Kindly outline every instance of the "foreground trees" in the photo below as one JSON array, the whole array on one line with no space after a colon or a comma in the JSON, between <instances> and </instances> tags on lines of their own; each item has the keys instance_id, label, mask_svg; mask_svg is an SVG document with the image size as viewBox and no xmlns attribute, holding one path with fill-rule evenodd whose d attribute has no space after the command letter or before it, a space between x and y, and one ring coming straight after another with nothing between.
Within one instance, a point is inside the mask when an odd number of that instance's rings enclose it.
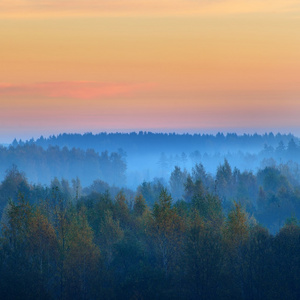
<instances>
[{"instance_id":1,"label":"foreground trees","mask_svg":"<svg viewBox=\"0 0 300 300\"><path fill-rule=\"evenodd\" d=\"M192 175L187 177L185 187L184 200L174 202L167 189L161 187L160 192L152 193L154 205L148 206L141 192L143 188L134 197L126 191L117 192L114 197L107 191L99 193L92 190L90 194L81 197L64 181L53 180L50 187L33 187L19 182L11 186L25 188L26 194L15 195L4 205L1 226L0 249L0 299L246 299L300 299L300 226L296 217L291 217L276 235L271 235L268 230L257 224L256 220L245 211L245 202L229 202L226 198L226 205L231 204L226 213L222 206L222 199L218 196L219 190L210 189L212 181L199 166ZM230 173L227 165L220 171L231 187L240 186L242 176L236 172ZM273 170L266 170L266 174L262 174L265 185L260 191L261 205L267 207L269 174ZM282 189L278 189L278 195L284 194ZM18 172L12 178L21 178ZM210 184L208 188L204 183L206 179ZM233 180L239 180L238 185Z\"/></svg>"},{"instance_id":2,"label":"foreground trees","mask_svg":"<svg viewBox=\"0 0 300 300\"><path fill-rule=\"evenodd\" d=\"M6 210L6 221L2 226L1 253L1 289L2 297L6 299L25 299L42 297L46 298L50 297L50 293L54 291L56 287L55 276L58 259L58 245L53 226L49 222L42 214L39 209L34 209L21 195L16 203L10 202Z\"/></svg>"}]
</instances>

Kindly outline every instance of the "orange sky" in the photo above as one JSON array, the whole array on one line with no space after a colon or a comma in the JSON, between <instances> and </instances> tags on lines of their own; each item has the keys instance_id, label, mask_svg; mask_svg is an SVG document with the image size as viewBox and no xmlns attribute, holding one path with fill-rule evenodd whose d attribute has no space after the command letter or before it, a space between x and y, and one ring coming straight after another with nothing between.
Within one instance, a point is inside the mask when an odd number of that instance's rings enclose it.
<instances>
[{"instance_id":1,"label":"orange sky","mask_svg":"<svg viewBox=\"0 0 300 300\"><path fill-rule=\"evenodd\" d=\"M26 137L63 132L150 130L214 131L264 131L275 130L300 132L300 56L300 5L298 0L213 0L164 0L131 0L95 1L81 0L73 1L1 0L0 8L0 141L9 140L13 137Z\"/></svg>"}]
</instances>

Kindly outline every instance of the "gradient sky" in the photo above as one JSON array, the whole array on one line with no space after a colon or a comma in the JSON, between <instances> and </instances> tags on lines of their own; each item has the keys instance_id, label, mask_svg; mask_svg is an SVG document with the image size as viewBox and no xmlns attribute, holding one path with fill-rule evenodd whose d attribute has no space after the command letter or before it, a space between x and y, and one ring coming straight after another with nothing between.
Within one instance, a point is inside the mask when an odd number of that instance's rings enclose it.
<instances>
[{"instance_id":1,"label":"gradient sky","mask_svg":"<svg viewBox=\"0 0 300 300\"><path fill-rule=\"evenodd\" d=\"M134 130L209 132L225 131L250 132L278 131L300 133L300 0L131 0L64 1L58 0L1 0L0 8L0 141L11 141L13 137L22 138L66 132L129 131Z\"/></svg>"}]
</instances>

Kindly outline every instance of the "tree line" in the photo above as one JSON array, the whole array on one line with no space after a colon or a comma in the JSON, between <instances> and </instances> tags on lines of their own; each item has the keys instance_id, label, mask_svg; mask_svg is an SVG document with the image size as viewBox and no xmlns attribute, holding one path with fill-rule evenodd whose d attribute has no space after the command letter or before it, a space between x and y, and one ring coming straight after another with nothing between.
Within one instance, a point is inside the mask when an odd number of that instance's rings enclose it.
<instances>
[{"instance_id":1,"label":"tree line","mask_svg":"<svg viewBox=\"0 0 300 300\"><path fill-rule=\"evenodd\" d=\"M103 179L111 185L124 185L126 182L126 162L124 154L121 151L108 153L108 151L103 151L100 154L93 149L84 150L77 148L68 149L67 147L60 148L57 146L48 146L46 150L36 144L26 143L26 144L7 147L0 146L0 174L5 174L5 170L9 169L12 165L16 165L19 169L25 171L31 182L46 184L55 177L63 178L69 180L79 175L83 183L86 186L96 179Z\"/></svg>"},{"instance_id":2,"label":"tree line","mask_svg":"<svg viewBox=\"0 0 300 300\"><path fill-rule=\"evenodd\" d=\"M176 165L190 171L195 164L202 163L207 171L214 174L218 166L225 158L233 168L255 171L264 165L277 164L285 164L291 161L300 163L300 152L299 139L291 135L272 134L255 135L219 134L215 135L187 134L159 134L147 132L125 134L121 133L77 134L62 134L46 138L42 137L36 140L22 141L14 141L11 147L0 149L0 171L6 170L13 163L26 173L29 179L34 182L48 183L54 177L64 178L69 180L73 177L79 176L84 186L90 185L97 177L111 184L129 187L135 189L143 179L149 180L155 177L163 177L167 180ZM43 167L44 172L40 172Z\"/></svg>"},{"instance_id":3,"label":"tree line","mask_svg":"<svg viewBox=\"0 0 300 300\"><path fill-rule=\"evenodd\" d=\"M145 200L148 196L143 189L144 182L135 193L128 190L119 190L99 180L86 190L82 189L78 178L70 184L65 180L54 179L49 186L33 185L28 183L25 176L15 168L8 171L0 187L2 211L0 249L0 296L4 299L278 299L300 299L299 281L300 277L300 223L295 216L288 217L277 233L272 234L256 220L254 216L246 211L247 207L240 197L233 199L225 193L234 189L232 180L247 178L250 182L254 175L245 174L235 175L227 161L219 167L215 181L210 179L201 165L196 166L185 182L184 196L176 199L176 173L184 172L177 168L170 180L169 192L159 181L155 181L157 192L152 203ZM273 177L277 174L276 189L280 190L283 175L272 170L271 176L268 167L262 171L263 185L264 194L273 191ZM223 205L228 202L228 207Z\"/></svg>"},{"instance_id":4,"label":"tree line","mask_svg":"<svg viewBox=\"0 0 300 300\"><path fill-rule=\"evenodd\" d=\"M103 132L95 134L90 133L80 134L69 134L65 133L46 137L42 137L25 141L15 139L12 144L14 146L34 143L39 146L42 146L45 150L50 145L56 145L62 147L87 149L91 148L101 152L105 149L111 152L116 152L119 148L123 149L128 153L140 154L151 153L149 154L162 152L173 153L190 152L198 150L202 153L206 152L208 153L215 152L215 149L222 153L230 151L242 151L257 152L263 149L264 145L275 147L281 142L286 146L292 138L297 144L300 140L291 134L273 134L272 132L263 134L247 134L239 135L235 133L226 133L228 134L219 133L215 135L211 134L205 134L197 133L193 134L163 133L157 133L141 131L140 132L120 133L109 133Z\"/></svg>"},{"instance_id":5,"label":"tree line","mask_svg":"<svg viewBox=\"0 0 300 300\"><path fill-rule=\"evenodd\" d=\"M277 165L274 160L269 160L265 161L262 167L255 172L249 171L241 171L237 168L232 168L226 158L223 163L219 165L214 176L207 172L201 163L195 165L190 172L185 169L176 166L170 175L168 181L162 178L155 178L151 181L145 181L140 184L137 189L144 197L150 206L154 204L159 195L162 188L167 188L172 196L174 202L180 201L188 205L192 202L195 192L199 193L199 197L205 198L207 194L217 195L221 202L223 210L227 213L232 208L234 201L240 202L249 215L254 217L258 222L269 229L272 233L276 233L284 224L287 218L293 217L300 218L300 169L297 163L290 161L285 164L281 164Z\"/></svg>"}]
</instances>

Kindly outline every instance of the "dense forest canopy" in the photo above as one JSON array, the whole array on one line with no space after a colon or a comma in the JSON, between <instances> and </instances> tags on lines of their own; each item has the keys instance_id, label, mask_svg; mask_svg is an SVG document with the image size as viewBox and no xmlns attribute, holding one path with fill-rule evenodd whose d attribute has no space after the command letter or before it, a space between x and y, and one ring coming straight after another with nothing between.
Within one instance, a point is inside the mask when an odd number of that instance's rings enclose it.
<instances>
[{"instance_id":1,"label":"dense forest canopy","mask_svg":"<svg viewBox=\"0 0 300 300\"><path fill-rule=\"evenodd\" d=\"M247 299L299 299L300 259L300 154L299 139L290 135L221 135L213 136L140 133L136 134L62 135L45 139L14 142L8 147L0 147L0 170L2 174L0 186L0 297L4 299Z\"/></svg>"},{"instance_id":2,"label":"dense forest canopy","mask_svg":"<svg viewBox=\"0 0 300 300\"><path fill-rule=\"evenodd\" d=\"M97 179L101 179L113 185L125 185L126 181L126 162L122 152L113 152L109 153L105 151L100 154L93 149L84 150L77 148L68 149L67 147L60 148L57 146L49 146L45 151L42 147L29 143L25 143L27 144L7 147L0 147L0 171L3 177L5 170L9 169L12 165L16 165L21 170L25 172L29 180L36 183L41 183L45 184L51 181L55 177L71 180L75 177L79 176L83 185L87 186L93 181Z\"/></svg>"},{"instance_id":3,"label":"dense forest canopy","mask_svg":"<svg viewBox=\"0 0 300 300\"><path fill-rule=\"evenodd\" d=\"M260 151L266 144L274 148L282 141L286 146L292 138L299 143L299 139L291 134L281 134L265 133L264 135L256 134L247 134L239 135L235 133L226 133L228 134L219 133L215 135L209 134L196 134L158 133L139 131L141 132L121 133L108 133L104 132L97 134L88 133L82 134L65 134L53 135L46 138L42 136L36 140L32 139L27 141L17 140L15 139L12 143L13 146L26 143L34 143L46 149L50 145L56 145L62 147L87 149L91 148L101 152L105 150L110 151L117 151L121 148L127 152L140 153L167 152L171 153L184 152L190 152L196 150L203 152L214 152L217 148L220 153L231 151L231 152L244 151L251 153Z\"/></svg>"},{"instance_id":4,"label":"dense forest canopy","mask_svg":"<svg viewBox=\"0 0 300 300\"><path fill-rule=\"evenodd\" d=\"M41 137L37 140L21 141L14 140L10 147L1 147L0 152L0 169L3 179L5 170L14 164L27 174L29 181L47 183L55 177L62 178L70 180L77 176L81 179L83 185L88 186L97 178L120 187L126 186L135 189L142 180L150 181L156 178L162 178L167 181L175 166L191 171L195 164L200 163L204 166L207 172L214 175L219 165L226 159L233 168L255 172L260 168L267 165L287 163L291 160L300 164L300 154L299 139L292 135L280 134L248 135L250 134L238 135L233 133L225 135L220 133L216 135L198 134L169 134L145 132L133 133L68 134L63 134L47 138Z\"/></svg>"},{"instance_id":5,"label":"dense forest canopy","mask_svg":"<svg viewBox=\"0 0 300 300\"><path fill-rule=\"evenodd\" d=\"M49 185L33 185L28 183L26 176L15 167L7 171L5 178L0 185L1 223L0 254L0 298L5 299L246 299L299 299L300 251L300 229L299 216L293 212L299 211L300 203L299 181L287 165L262 169L256 175L232 169L226 160L218 168L216 180L207 175L202 165L196 165L191 174L176 167L170 176L169 188L172 194L159 182L143 182L135 192L112 187L100 180L96 180L89 188L83 189L78 178L71 181L54 179ZM267 223L277 227L275 236L259 223L266 218ZM259 186L259 191L253 190L253 186Z\"/></svg>"}]
</instances>

